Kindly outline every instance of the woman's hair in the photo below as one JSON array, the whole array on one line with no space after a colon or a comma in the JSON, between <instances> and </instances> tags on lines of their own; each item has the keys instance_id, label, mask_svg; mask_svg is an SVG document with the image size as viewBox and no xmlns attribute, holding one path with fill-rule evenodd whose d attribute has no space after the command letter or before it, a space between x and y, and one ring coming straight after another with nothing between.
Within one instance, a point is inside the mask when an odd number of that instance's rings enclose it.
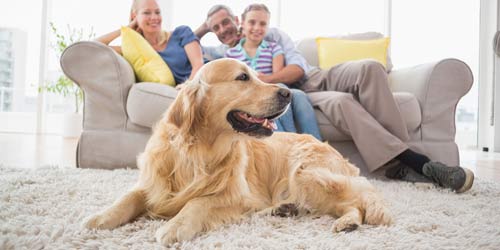
<instances>
[{"instance_id":1,"label":"woman's hair","mask_svg":"<svg viewBox=\"0 0 500 250\"><path fill-rule=\"evenodd\" d=\"M265 11L270 17L270 12L266 5L262 4L252 4L248 6L244 9L244 10L242 14L242 21L244 21L247 13L251 11Z\"/></svg>"},{"instance_id":2,"label":"woman's hair","mask_svg":"<svg viewBox=\"0 0 500 250\"><path fill-rule=\"evenodd\" d=\"M132 0L132 5L130 9L129 20L129 22L132 22L133 20L133 13L137 11L137 5L139 0Z\"/></svg>"},{"instance_id":3,"label":"woman's hair","mask_svg":"<svg viewBox=\"0 0 500 250\"><path fill-rule=\"evenodd\" d=\"M137 12L137 8L140 2L145 0L132 0L132 5L130 11L129 23L133 21L133 17L132 17L134 12ZM167 41L168 39L168 32L162 30L160 33L160 39L159 43L161 44ZM143 35L142 31L141 30L140 34ZM154 0L156 1L158 0Z\"/></svg>"}]
</instances>

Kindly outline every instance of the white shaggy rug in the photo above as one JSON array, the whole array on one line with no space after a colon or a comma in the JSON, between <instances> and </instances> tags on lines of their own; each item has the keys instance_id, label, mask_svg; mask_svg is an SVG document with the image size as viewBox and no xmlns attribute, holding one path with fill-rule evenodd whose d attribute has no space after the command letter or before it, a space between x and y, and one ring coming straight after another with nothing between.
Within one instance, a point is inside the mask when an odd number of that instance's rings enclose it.
<instances>
[{"instance_id":1,"label":"white shaggy rug","mask_svg":"<svg viewBox=\"0 0 500 250\"><path fill-rule=\"evenodd\" d=\"M381 190L389 203L395 219L395 225L388 227L376 227L364 225L354 232L333 234L330 229L334 219L327 216L319 217L308 216L296 218L261 217L255 216L202 235L190 241L174 244L171 249L391 249L500 249L500 184L478 180L470 191L460 195L441 189L428 186L417 186L407 183L372 180L374 184ZM137 176L137 170L114 170L116 171L48 167L39 169L12 169L0 166L0 249L161 249L165 248L155 242L154 232L164 222L143 218L114 230L95 231L83 229L80 224L84 218L108 206L134 184Z\"/></svg>"}]
</instances>

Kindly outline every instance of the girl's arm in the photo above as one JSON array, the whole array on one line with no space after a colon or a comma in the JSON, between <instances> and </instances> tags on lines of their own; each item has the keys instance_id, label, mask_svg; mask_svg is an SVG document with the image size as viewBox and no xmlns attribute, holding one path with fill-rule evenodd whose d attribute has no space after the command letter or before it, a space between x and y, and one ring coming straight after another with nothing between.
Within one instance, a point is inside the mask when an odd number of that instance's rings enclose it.
<instances>
[{"instance_id":1,"label":"girl's arm","mask_svg":"<svg viewBox=\"0 0 500 250\"><path fill-rule=\"evenodd\" d=\"M286 84L294 82L298 75L303 75L303 70L296 65L289 65L285 66L284 54L281 54L274 57L272 63L273 69L273 73L268 75L262 74L258 75L259 79L265 82L270 83L284 83Z\"/></svg>"},{"instance_id":2,"label":"girl's arm","mask_svg":"<svg viewBox=\"0 0 500 250\"><path fill-rule=\"evenodd\" d=\"M192 69L189 79L192 79L196 73L203 65L202 49L198 41L192 41L184 46L188 59L191 63Z\"/></svg>"}]
</instances>

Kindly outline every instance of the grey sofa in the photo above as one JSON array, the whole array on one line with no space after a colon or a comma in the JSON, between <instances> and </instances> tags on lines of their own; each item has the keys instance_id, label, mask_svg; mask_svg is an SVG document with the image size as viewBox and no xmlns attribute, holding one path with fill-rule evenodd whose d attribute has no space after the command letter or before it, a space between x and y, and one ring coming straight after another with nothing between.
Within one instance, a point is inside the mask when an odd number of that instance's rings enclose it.
<instances>
[{"instance_id":1,"label":"grey sofa","mask_svg":"<svg viewBox=\"0 0 500 250\"><path fill-rule=\"evenodd\" d=\"M136 167L136 157L143 149L151 133L151 127L158 120L175 98L177 91L171 87L153 83L136 83L133 71L127 61L108 47L97 42L83 41L69 46L62 55L61 63L64 73L81 87L84 93L84 108L83 131L80 137L77 150L77 166L83 168L102 168L109 169L131 167ZM452 165L459 164L458 147L454 141L455 133L455 112L457 103L471 88L473 80L469 67L461 61L454 59L445 59L439 61L391 71L389 75L391 87L407 124L411 138L409 145L414 149L428 155L433 159ZM322 134L326 140L365 172L366 167L350 137L342 133L329 123L328 117L316 108L316 114ZM317 65L316 46L310 38L298 44L298 48L312 65Z\"/></svg>"}]
</instances>

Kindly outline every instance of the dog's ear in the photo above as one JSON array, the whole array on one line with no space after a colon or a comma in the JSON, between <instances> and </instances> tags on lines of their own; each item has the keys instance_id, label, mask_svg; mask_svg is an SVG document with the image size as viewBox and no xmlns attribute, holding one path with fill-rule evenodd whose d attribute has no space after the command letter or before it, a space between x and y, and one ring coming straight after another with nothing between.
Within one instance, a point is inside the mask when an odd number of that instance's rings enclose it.
<instances>
[{"instance_id":1,"label":"dog's ear","mask_svg":"<svg viewBox=\"0 0 500 250\"><path fill-rule=\"evenodd\" d=\"M167 114L167 122L173 124L177 127L182 131L189 133L193 130L191 129L198 124L201 119L202 113L200 109L200 104L202 100L203 90L202 92L203 86L193 80L185 83L185 85L178 95L174 102L171 106Z\"/></svg>"}]
</instances>

